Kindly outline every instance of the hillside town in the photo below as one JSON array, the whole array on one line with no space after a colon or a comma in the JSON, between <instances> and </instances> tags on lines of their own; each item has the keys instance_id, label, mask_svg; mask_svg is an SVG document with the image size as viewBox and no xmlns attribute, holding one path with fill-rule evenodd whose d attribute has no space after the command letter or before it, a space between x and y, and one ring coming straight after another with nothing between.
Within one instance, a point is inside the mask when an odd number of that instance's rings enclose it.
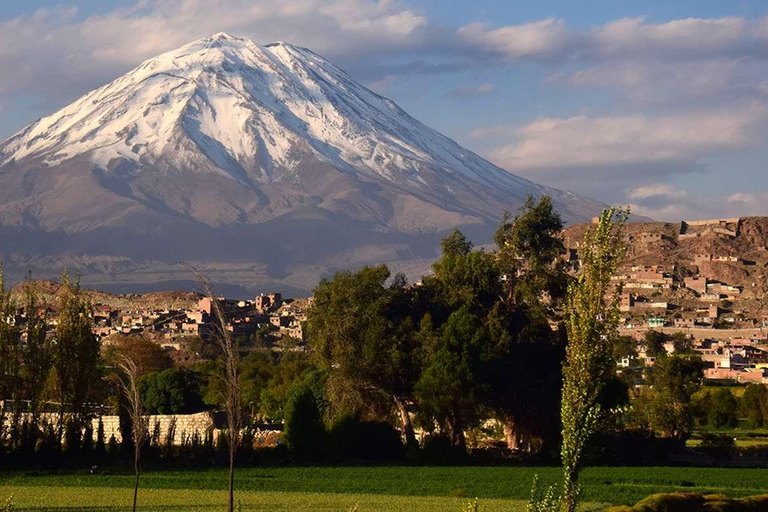
<instances>
[{"instance_id":1,"label":"hillside town","mask_svg":"<svg viewBox=\"0 0 768 512\"><path fill-rule=\"evenodd\" d=\"M621 334L632 338L636 343L636 356L623 358L618 365L623 368L653 366L656 354L648 354L647 331L658 332L664 340L663 347L668 354L674 353L676 344L671 338L686 339L685 347L700 354L705 367L703 376L708 379L748 383L768 383L768 306L764 301L766 290L765 261L768 257L768 240L763 237L765 219L755 218L728 218L670 223L631 223L627 225L626 242L629 253L612 280L620 290ZM571 272L578 273L580 236L585 226L577 226L566 230L566 260Z\"/></svg>"},{"instance_id":2,"label":"hillside town","mask_svg":"<svg viewBox=\"0 0 768 512\"><path fill-rule=\"evenodd\" d=\"M130 306L122 308L97 302L93 307L94 332L102 341L103 346L109 346L112 341L120 336L141 335L154 341L172 355L188 350L193 341L210 338L217 323L214 317L215 313L211 298L201 297L181 309L157 308L134 308ZM307 318L307 310L312 304L313 298L283 298L280 293L261 294L250 300L235 300L219 297L219 306L226 319L226 325L234 339L239 340L240 347L257 346L261 348L303 350L305 336L303 326ZM55 317L50 321L55 323Z\"/></svg>"}]
</instances>

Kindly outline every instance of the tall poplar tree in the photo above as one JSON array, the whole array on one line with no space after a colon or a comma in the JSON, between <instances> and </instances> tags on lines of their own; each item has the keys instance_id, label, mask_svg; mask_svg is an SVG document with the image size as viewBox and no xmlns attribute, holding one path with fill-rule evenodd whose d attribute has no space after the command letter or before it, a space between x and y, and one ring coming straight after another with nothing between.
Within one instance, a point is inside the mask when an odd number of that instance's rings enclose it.
<instances>
[{"instance_id":1,"label":"tall poplar tree","mask_svg":"<svg viewBox=\"0 0 768 512\"><path fill-rule=\"evenodd\" d=\"M625 256L624 226L628 212L611 208L604 211L595 229L586 234L581 252L582 270L578 280L568 288L565 313L568 342L564 367L561 409L562 427L562 442L561 453L564 480L563 485L562 508L563 512L575 512L578 503L580 491L578 481L583 450L587 442L596 429L603 412L600 400L601 391L612 376L612 346L618 334L620 290L615 290L611 279ZM614 216L619 220L614 223Z\"/></svg>"},{"instance_id":2,"label":"tall poplar tree","mask_svg":"<svg viewBox=\"0 0 768 512\"><path fill-rule=\"evenodd\" d=\"M29 430L32 437L29 441L33 447L38 435L40 409L43 391L44 387L52 368L53 358L51 339L47 331L47 321L45 307L40 303L34 284L29 277L24 287L25 301L24 311L26 319L24 324L25 342L23 349L23 360L22 377L25 397L29 402L29 411L30 415Z\"/></svg>"},{"instance_id":3,"label":"tall poplar tree","mask_svg":"<svg viewBox=\"0 0 768 512\"><path fill-rule=\"evenodd\" d=\"M22 391L21 380L21 361L22 353L21 334L18 326L16 306L9 292L5 291L2 267L0 264L0 398L3 402L3 406L0 412L0 435L9 435L12 444L17 443L19 434L20 404ZM4 432L7 420L9 425L8 432ZM10 408L11 414L7 416Z\"/></svg>"},{"instance_id":4,"label":"tall poplar tree","mask_svg":"<svg viewBox=\"0 0 768 512\"><path fill-rule=\"evenodd\" d=\"M90 418L92 402L98 390L98 381L100 374L100 342L93 332L92 306L87 296L81 288L78 279L71 281L66 268L62 273L59 295L58 316L55 337L54 361L60 405L59 428L58 436L61 443L65 420L71 421L74 432L79 432Z\"/></svg>"}]
</instances>

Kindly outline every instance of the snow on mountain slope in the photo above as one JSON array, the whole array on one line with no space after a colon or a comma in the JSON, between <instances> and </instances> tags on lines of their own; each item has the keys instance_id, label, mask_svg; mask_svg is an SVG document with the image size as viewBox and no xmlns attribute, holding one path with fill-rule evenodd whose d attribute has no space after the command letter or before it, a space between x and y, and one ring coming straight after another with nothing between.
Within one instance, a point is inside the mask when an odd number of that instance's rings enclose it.
<instances>
[{"instance_id":1,"label":"snow on mountain slope","mask_svg":"<svg viewBox=\"0 0 768 512\"><path fill-rule=\"evenodd\" d=\"M388 257L409 259L433 255L440 234L454 227L472 227L486 238L505 209L515 210L529 195L549 194L567 221L583 221L601 210L601 204L570 193L545 187L506 172L411 117L390 100L365 88L342 70L307 49L280 42L262 46L220 32L149 60L115 81L89 93L50 116L40 119L0 144L0 243L5 228L35 233L25 255L65 249L80 254L125 255L125 233L131 233L134 260L145 256L166 261L178 257L179 237L219 236L219 252L239 261L255 259L285 276L299 265L316 264L319 272L334 266L354 265ZM185 249L193 256L215 260L218 254L192 244ZM50 244L44 234L63 233L68 243ZM308 230L322 231L326 236L310 247Z\"/></svg>"},{"instance_id":2,"label":"snow on mountain slope","mask_svg":"<svg viewBox=\"0 0 768 512\"><path fill-rule=\"evenodd\" d=\"M182 128L213 166L233 179L245 181L245 168L257 166L259 182L277 178L273 174L275 167L292 168L292 150L306 141L314 154L336 165L345 165L372 176L424 187L426 167L447 176L455 175L490 184L544 190L528 181L500 170L409 116L391 101L363 87L337 67L308 50L281 42L262 46L221 33L147 61L123 77L88 94L51 116L42 119L8 140L0 150L0 167L14 161L41 156L50 167L79 154L89 153L95 164L106 169L117 158L149 165L166 153L175 133ZM178 160L192 155L174 155Z\"/></svg>"}]
</instances>

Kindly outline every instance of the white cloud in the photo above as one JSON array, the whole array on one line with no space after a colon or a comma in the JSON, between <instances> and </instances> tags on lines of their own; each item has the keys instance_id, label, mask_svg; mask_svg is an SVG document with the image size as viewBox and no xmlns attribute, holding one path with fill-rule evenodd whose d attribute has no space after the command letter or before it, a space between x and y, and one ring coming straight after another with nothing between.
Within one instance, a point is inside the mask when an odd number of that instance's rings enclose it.
<instances>
[{"instance_id":1,"label":"white cloud","mask_svg":"<svg viewBox=\"0 0 768 512\"><path fill-rule=\"evenodd\" d=\"M723 152L743 150L749 148L755 136L754 128L766 121L766 109L761 103L733 110L702 111L656 117L641 115L606 117L577 116L568 118L541 118L516 131L518 141L499 147L491 153L491 158L500 165L512 171L521 169L558 168L612 165L618 166L648 162L685 161Z\"/></svg>"},{"instance_id":2,"label":"white cloud","mask_svg":"<svg viewBox=\"0 0 768 512\"><path fill-rule=\"evenodd\" d=\"M263 43L282 40L305 46L331 57L342 55L349 59L362 55L391 51L412 46L422 39L428 19L395 0L303 0L291 2L274 2L270 0L139 0L134 5L75 21L75 8L46 10L0 23L0 87L0 100L21 92L68 98L108 81L145 59L214 33L225 31Z\"/></svg>"},{"instance_id":3,"label":"white cloud","mask_svg":"<svg viewBox=\"0 0 768 512\"><path fill-rule=\"evenodd\" d=\"M640 200L652 198L678 198L687 197L688 195L687 191L677 189L671 185L662 183L654 183L651 184L640 186L629 190L626 195L628 199L640 199Z\"/></svg>"},{"instance_id":4,"label":"white cloud","mask_svg":"<svg viewBox=\"0 0 768 512\"><path fill-rule=\"evenodd\" d=\"M593 29L591 36L592 50L601 55L612 56L646 55L664 51L666 57L673 55L710 54L730 51L744 44L746 39L753 35L754 24L744 18L736 17L725 17L712 19L690 18L670 21L663 23L649 23L643 18L623 18Z\"/></svg>"},{"instance_id":5,"label":"white cloud","mask_svg":"<svg viewBox=\"0 0 768 512\"><path fill-rule=\"evenodd\" d=\"M638 201L630 203L631 211L636 214L663 221L678 221L682 219L696 219L716 217L759 216L768 215L768 192L747 193L747 192L736 193L726 197L714 195L691 195L667 185L673 193L666 196L656 196L649 198L642 198Z\"/></svg>"},{"instance_id":6,"label":"white cloud","mask_svg":"<svg viewBox=\"0 0 768 512\"><path fill-rule=\"evenodd\" d=\"M756 63L739 60L709 60L707 61L679 62L645 61L611 62L575 71L567 75L555 76L550 81L564 82L573 87L615 87L626 91L633 99L658 102L681 96L698 97L714 94L729 89L740 88L745 84L744 75Z\"/></svg>"},{"instance_id":7,"label":"white cloud","mask_svg":"<svg viewBox=\"0 0 768 512\"><path fill-rule=\"evenodd\" d=\"M766 94L762 89L766 80L765 62L768 58L768 17L756 20L739 17L689 18L659 23L648 22L645 18L623 18L584 30L570 29L563 20L547 19L527 24L492 27L486 24L471 24L461 28L458 34L463 43L476 50L505 57L509 61L524 59L551 63L554 59L575 64L576 70L554 69L548 81L575 87L614 87L626 92L631 99L658 103L677 101L678 97L697 98L728 92L734 97L752 97Z\"/></svg>"},{"instance_id":8,"label":"white cloud","mask_svg":"<svg viewBox=\"0 0 768 512\"><path fill-rule=\"evenodd\" d=\"M565 49L569 40L569 36L564 20L549 18L537 22L493 28L483 23L474 23L463 26L458 31L459 40L464 43L487 51L500 53L506 57L514 59L525 58L549 58Z\"/></svg>"},{"instance_id":9,"label":"white cloud","mask_svg":"<svg viewBox=\"0 0 768 512\"><path fill-rule=\"evenodd\" d=\"M749 211L764 214L768 213L768 192L761 193L743 192L729 195L726 199L726 202L730 205L747 208Z\"/></svg>"}]
</instances>

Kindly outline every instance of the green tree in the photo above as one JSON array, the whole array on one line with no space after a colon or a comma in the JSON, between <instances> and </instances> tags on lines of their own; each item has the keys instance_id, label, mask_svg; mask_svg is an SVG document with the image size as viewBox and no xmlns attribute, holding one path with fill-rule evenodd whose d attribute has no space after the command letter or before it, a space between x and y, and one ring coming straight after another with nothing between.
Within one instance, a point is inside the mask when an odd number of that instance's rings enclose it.
<instances>
[{"instance_id":1,"label":"green tree","mask_svg":"<svg viewBox=\"0 0 768 512\"><path fill-rule=\"evenodd\" d=\"M244 407L249 408L251 418L256 418L259 412L261 395L267 387L274 374L276 363L270 350L254 350L241 360L240 383L243 403Z\"/></svg>"},{"instance_id":2,"label":"green tree","mask_svg":"<svg viewBox=\"0 0 768 512\"><path fill-rule=\"evenodd\" d=\"M417 302L423 307L425 314L419 323L418 336L422 366L416 389L420 421L426 426L438 425L447 434L454 446L465 447L464 428L477 420L477 410L485 394L481 392L481 387L487 389L482 375L484 358L491 356L489 332L484 326L484 321L501 297L502 281L495 255L482 251L473 251L460 232L455 232L443 240L443 256L433 264L433 275L425 277L417 295Z\"/></svg>"},{"instance_id":3,"label":"green tree","mask_svg":"<svg viewBox=\"0 0 768 512\"><path fill-rule=\"evenodd\" d=\"M151 372L140 377L138 383L144 410L147 414L159 414L163 415L176 414L189 414L198 412L203 409L203 403L200 391L200 377L198 373L184 368L169 369L158 372Z\"/></svg>"},{"instance_id":4,"label":"green tree","mask_svg":"<svg viewBox=\"0 0 768 512\"><path fill-rule=\"evenodd\" d=\"M645 334L644 345L647 356L652 357L658 357L663 354L667 354L664 346L666 341L666 336L660 332L652 330L648 330Z\"/></svg>"},{"instance_id":5,"label":"green tree","mask_svg":"<svg viewBox=\"0 0 768 512\"><path fill-rule=\"evenodd\" d=\"M289 395L285 409L285 422L284 437L289 447L298 458L310 461L318 461L324 456L324 449L327 444L327 432L323 419L323 413L318 400L317 391L309 379L295 384Z\"/></svg>"},{"instance_id":6,"label":"green tree","mask_svg":"<svg viewBox=\"0 0 768 512\"><path fill-rule=\"evenodd\" d=\"M748 422L750 428L758 428L766 425L768 421L768 388L763 384L748 384L742 397L741 409Z\"/></svg>"},{"instance_id":7,"label":"green tree","mask_svg":"<svg viewBox=\"0 0 768 512\"><path fill-rule=\"evenodd\" d=\"M65 269L62 273L59 293L58 320L56 327L54 357L54 367L57 377L57 384L60 404L59 429L59 439L62 440L67 405L71 414L69 419L72 423L75 433L84 427L92 412L91 405L96 397L100 375L100 344L92 329L92 307L88 298L80 287L79 280L71 281L68 273Z\"/></svg>"},{"instance_id":8,"label":"green tree","mask_svg":"<svg viewBox=\"0 0 768 512\"><path fill-rule=\"evenodd\" d=\"M727 427L732 428L738 426L738 401L730 390L726 388L720 388L713 394L711 406L708 412L708 423L710 427L717 428Z\"/></svg>"},{"instance_id":9,"label":"green tree","mask_svg":"<svg viewBox=\"0 0 768 512\"><path fill-rule=\"evenodd\" d=\"M624 358L634 359L638 357L637 344L633 337L624 335L625 336L618 336L614 341L612 348L612 357L615 361L619 361Z\"/></svg>"},{"instance_id":10,"label":"green tree","mask_svg":"<svg viewBox=\"0 0 768 512\"><path fill-rule=\"evenodd\" d=\"M706 426L709 421L709 412L712 407L712 393L707 390L701 390L692 395L692 414L698 426Z\"/></svg>"},{"instance_id":11,"label":"green tree","mask_svg":"<svg viewBox=\"0 0 768 512\"><path fill-rule=\"evenodd\" d=\"M452 232L441 240L441 247L443 255L456 256L464 256L468 254L472 251L473 245L471 241L467 240L463 233L459 229L454 229Z\"/></svg>"},{"instance_id":12,"label":"green tree","mask_svg":"<svg viewBox=\"0 0 768 512\"><path fill-rule=\"evenodd\" d=\"M285 416L285 409L290 391L295 384L304 380L312 373L316 372L317 368L309 355L304 350L278 353L278 358L266 387L261 390L259 400L258 411L265 419L278 420L283 420Z\"/></svg>"},{"instance_id":13,"label":"green tree","mask_svg":"<svg viewBox=\"0 0 768 512\"><path fill-rule=\"evenodd\" d=\"M422 324L423 336L428 340L426 344L427 363L416 386L416 395L419 401L422 422L427 425L435 422L447 431L453 445L466 449L464 430L466 425L477 420L478 398L478 380L476 376L485 333L480 319L469 310L468 306L464 306L449 317L445 325L436 333L432 327L428 316Z\"/></svg>"},{"instance_id":14,"label":"green tree","mask_svg":"<svg viewBox=\"0 0 768 512\"><path fill-rule=\"evenodd\" d=\"M564 263L559 257L565 252L562 236L563 223L559 214L553 208L550 197L542 196L537 204L530 194L524 205L513 219L506 212L499 228L495 233L494 240L498 248L497 256L501 272L505 277L507 298L507 302L527 303L531 313L552 317L552 310L547 311L547 306L554 307L563 298L567 284Z\"/></svg>"},{"instance_id":15,"label":"green tree","mask_svg":"<svg viewBox=\"0 0 768 512\"><path fill-rule=\"evenodd\" d=\"M562 506L565 512L575 512L580 495L578 479L581 468L581 456L586 443L596 429L602 416L601 397L604 385L613 377L611 346L618 335L619 309L618 294L614 292L611 277L616 271L625 254L624 231L626 212L609 209L604 211L596 228L586 233L581 253L582 270L578 280L569 287L566 300L566 324L568 339L563 375L561 415L562 423L562 440L561 455L564 473ZM615 226L612 220L618 213L618 222Z\"/></svg>"},{"instance_id":16,"label":"green tree","mask_svg":"<svg viewBox=\"0 0 768 512\"><path fill-rule=\"evenodd\" d=\"M693 344L693 340L686 335L685 333L681 332L675 332L671 337L675 354L690 354L694 353Z\"/></svg>"},{"instance_id":17,"label":"green tree","mask_svg":"<svg viewBox=\"0 0 768 512\"><path fill-rule=\"evenodd\" d=\"M656 359L654 366L648 369L647 382L649 386L636 402L637 413L640 417L640 422L661 436L684 440L690 435L694 423L695 409L692 397L700 388L702 377L702 363L698 357L689 355L665 355Z\"/></svg>"},{"instance_id":18,"label":"green tree","mask_svg":"<svg viewBox=\"0 0 768 512\"><path fill-rule=\"evenodd\" d=\"M31 434L30 445L34 447L38 434L40 409L44 388L52 369L53 361L53 353L51 339L47 332L46 308L39 302L34 283L28 278L24 286L25 304L24 310L25 314L24 330L26 337L26 342L23 347L23 355L22 380L24 388L24 396L29 402L29 410L31 417L29 424L29 430Z\"/></svg>"},{"instance_id":19,"label":"green tree","mask_svg":"<svg viewBox=\"0 0 768 512\"><path fill-rule=\"evenodd\" d=\"M418 379L418 363L415 324L410 316L413 295L402 279L395 279L391 287L386 285L390 275L388 268L383 265L376 267L366 267L357 272L339 272L330 280L323 280L314 291L315 302L308 315L307 328L309 342L320 368L328 373L331 397L338 410L361 408L372 410L384 415L394 407L399 415L404 434L409 443L416 443L407 403L412 400L414 382Z\"/></svg>"},{"instance_id":20,"label":"green tree","mask_svg":"<svg viewBox=\"0 0 768 512\"><path fill-rule=\"evenodd\" d=\"M510 449L525 447L526 439L556 437L553 426L558 423L558 407L560 391L560 370L564 357L564 330L552 327L561 323L559 315L568 279L563 259L562 220L553 208L550 197L544 196L536 203L530 196L513 220L507 213L494 237L497 247L495 258L497 273L501 279L500 290L494 303L484 315L489 337L483 353L483 367L480 373L484 382L481 400L503 423L507 444ZM509 371L509 367L516 367L514 372Z\"/></svg>"}]
</instances>

